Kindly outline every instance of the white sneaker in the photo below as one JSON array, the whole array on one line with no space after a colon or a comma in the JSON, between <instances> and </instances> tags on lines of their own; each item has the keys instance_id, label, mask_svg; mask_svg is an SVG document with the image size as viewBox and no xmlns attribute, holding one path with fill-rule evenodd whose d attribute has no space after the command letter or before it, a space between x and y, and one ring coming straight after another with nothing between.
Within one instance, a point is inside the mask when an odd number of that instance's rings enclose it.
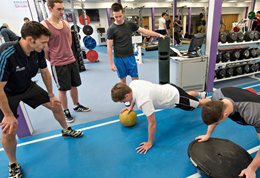
<instances>
[{"instance_id":1,"label":"white sneaker","mask_svg":"<svg viewBox=\"0 0 260 178\"><path fill-rule=\"evenodd\" d=\"M203 91L204 92L199 92L199 96L201 99L205 99L207 96L207 92Z\"/></svg>"},{"instance_id":2,"label":"white sneaker","mask_svg":"<svg viewBox=\"0 0 260 178\"><path fill-rule=\"evenodd\" d=\"M128 107L132 104L130 102L126 102L124 103L126 107Z\"/></svg>"}]
</instances>

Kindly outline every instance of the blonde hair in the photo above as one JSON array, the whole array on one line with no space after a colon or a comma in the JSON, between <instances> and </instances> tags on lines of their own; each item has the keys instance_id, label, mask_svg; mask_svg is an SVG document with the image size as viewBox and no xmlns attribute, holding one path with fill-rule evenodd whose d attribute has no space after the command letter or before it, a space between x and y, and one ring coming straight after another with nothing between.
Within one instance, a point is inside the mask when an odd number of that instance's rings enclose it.
<instances>
[{"instance_id":1,"label":"blonde hair","mask_svg":"<svg viewBox=\"0 0 260 178\"><path fill-rule=\"evenodd\" d=\"M116 102L122 101L125 97L125 95L131 92L132 91L131 88L124 83L120 82L121 83L117 83L111 90L111 96L113 101Z\"/></svg>"}]
</instances>

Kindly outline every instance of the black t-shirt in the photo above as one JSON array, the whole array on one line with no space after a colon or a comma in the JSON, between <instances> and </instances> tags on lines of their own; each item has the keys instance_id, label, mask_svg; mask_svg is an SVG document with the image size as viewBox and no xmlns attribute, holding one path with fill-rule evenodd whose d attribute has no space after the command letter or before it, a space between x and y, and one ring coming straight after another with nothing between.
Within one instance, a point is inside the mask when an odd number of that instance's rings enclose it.
<instances>
[{"instance_id":1,"label":"black t-shirt","mask_svg":"<svg viewBox=\"0 0 260 178\"><path fill-rule=\"evenodd\" d=\"M133 55L132 36L133 32L137 31L139 27L135 23L128 21L125 20L123 24L121 25L112 24L108 29L107 32L107 39L113 40L114 50L114 56L117 57L127 57L131 55Z\"/></svg>"},{"instance_id":2,"label":"black t-shirt","mask_svg":"<svg viewBox=\"0 0 260 178\"><path fill-rule=\"evenodd\" d=\"M37 73L39 68L43 69L47 67L46 61L44 55L44 51L40 52L32 51L29 56L26 55L21 47L18 40L13 42L4 43L4 44L0 46L0 81L5 82L7 82L4 89L6 94L11 95L21 94L22 93L28 89L32 83L31 78L35 76Z\"/></svg>"},{"instance_id":3,"label":"black t-shirt","mask_svg":"<svg viewBox=\"0 0 260 178\"><path fill-rule=\"evenodd\" d=\"M170 29L171 20L169 19L170 20L166 20L166 29Z\"/></svg>"}]
</instances>

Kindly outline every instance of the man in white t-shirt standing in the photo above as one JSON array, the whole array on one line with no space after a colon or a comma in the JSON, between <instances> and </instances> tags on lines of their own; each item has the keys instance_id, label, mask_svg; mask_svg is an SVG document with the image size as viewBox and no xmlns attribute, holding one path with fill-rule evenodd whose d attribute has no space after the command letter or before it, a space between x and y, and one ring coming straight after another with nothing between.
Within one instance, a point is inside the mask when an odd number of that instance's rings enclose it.
<instances>
[{"instance_id":1,"label":"man in white t-shirt standing","mask_svg":"<svg viewBox=\"0 0 260 178\"><path fill-rule=\"evenodd\" d=\"M155 31L163 35L167 35L168 31L167 33L166 22L166 20L167 16L168 16L166 12L163 12L160 18L159 19L159 26L157 31Z\"/></svg>"},{"instance_id":2,"label":"man in white t-shirt standing","mask_svg":"<svg viewBox=\"0 0 260 178\"><path fill-rule=\"evenodd\" d=\"M154 140L156 130L155 109L161 109L172 108L176 107L185 110L193 110L201 105L203 103L200 103L196 96L200 96L201 98L205 98L206 94L205 92L201 92L191 91L187 93L184 90L177 86L172 84L158 85L160 84L154 84L148 81L140 80L134 80L130 82L129 86L123 83L118 83L112 88L111 92L112 100L115 102L131 102L130 106L123 109L122 111L128 109L129 111L132 110L135 104L137 105L138 109L142 110L146 116L148 121L148 142L142 142L138 148L137 146L137 153L144 154L152 147Z\"/></svg>"}]
</instances>

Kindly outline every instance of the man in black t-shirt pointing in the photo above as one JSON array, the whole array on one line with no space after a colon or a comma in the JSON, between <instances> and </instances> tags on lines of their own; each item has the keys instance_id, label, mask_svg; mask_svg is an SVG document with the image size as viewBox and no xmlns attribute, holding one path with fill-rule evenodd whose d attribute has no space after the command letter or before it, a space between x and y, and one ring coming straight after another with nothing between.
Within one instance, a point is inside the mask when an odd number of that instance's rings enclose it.
<instances>
[{"instance_id":1,"label":"man in black t-shirt pointing","mask_svg":"<svg viewBox=\"0 0 260 178\"><path fill-rule=\"evenodd\" d=\"M158 33L140 27L136 24L132 22L125 20L124 15L123 9L122 5L118 3L114 3L111 7L113 15L115 22L111 25L107 31L107 48L108 56L110 61L111 69L113 72L117 71L118 76L120 79L120 81L126 83L126 78L129 74L133 80L138 78L137 64L135 58L133 50L132 40L132 36L133 32L137 32L151 36L164 38L164 36ZM114 60L113 58L112 49L114 46Z\"/></svg>"},{"instance_id":2,"label":"man in black t-shirt pointing","mask_svg":"<svg viewBox=\"0 0 260 178\"><path fill-rule=\"evenodd\" d=\"M17 117L17 109L20 101L22 101L31 107L35 108L42 105L51 110L55 118L59 123L63 129L62 132L62 136L79 137L84 134L80 131L76 131L67 125L62 109L60 101L53 94L51 78L50 72L48 71L43 49L47 46L48 41L51 34L48 29L38 22L31 21L24 24L21 30L21 37L18 41L5 43L0 46L0 119L2 131L2 144L7 156L9 160L9 178L21 178L22 176L20 165L17 163L16 156L16 147L17 143L15 138L18 126ZM43 89L31 80L37 73L39 69L47 91Z\"/></svg>"}]
</instances>

